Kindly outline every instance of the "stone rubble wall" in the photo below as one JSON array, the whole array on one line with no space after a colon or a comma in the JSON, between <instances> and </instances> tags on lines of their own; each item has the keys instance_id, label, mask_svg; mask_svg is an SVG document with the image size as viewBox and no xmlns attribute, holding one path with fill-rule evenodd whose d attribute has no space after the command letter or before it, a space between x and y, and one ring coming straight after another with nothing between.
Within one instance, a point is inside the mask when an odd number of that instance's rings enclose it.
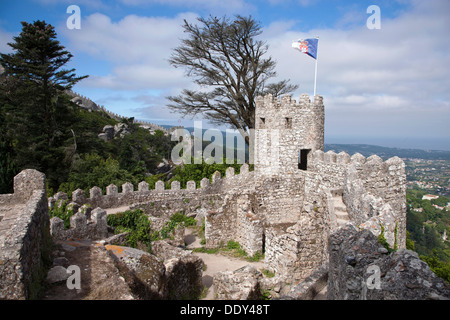
<instances>
[{"instance_id":1,"label":"stone rubble wall","mask_svg":"<svg viewBox=\"0 0 450 320\"><path fill-rule=\"evenodd\" d=\"M326 192L339 190L342 194L344 203L347 207L349 216L352 223L363 228L368 228L376 235L380 234L383 226L386 239L392 247L404 248L406 244L406 181L405 164L399 157L393 157L383 162L379 156L374 155L367 158L358 153L350 157L347 153L343 152L337 154L332 151L324 152L316 150L311 160L311 171L318 175L321 189ZM331 224L334 219L331 203L329 207Z\"/></svg>"},{"instance_id":2,"label":"stone rubble wall","mask_svg":"<svg viewBox=\"0 0 450 320\"><path fill-rule=\"evenodd\" d=\"M88 210L80 210L70 218L70 228L66 230L64 227L64 221L57 217L53 217L50 221L50 232L54 240L68 240L72 238L94 240L98 240L106 238L108 234L106 211L100 208L97 208L91 212Z\"/></svg>"},{"instance_id":3,"label":"stone rubble wall","mask_svg":"<svg viewBox=\"0 0 450 320\"><path fill-rule=\"evenodd\" d=\"M94 208L99 207L103 209L115 208L159 201L169 201L172 199L190 199L199 198L213 194L224 193L235 188L238 188L251 183L254 178L254 173L249 171L248 164L243 164L240 169L240 174L235 175L234 168L228 168L226 172L226 176L222 178L219 171L213 174L211 183L209 179L205 178L200 182L200 188L197 188L195 181L188 181L186 189L181 189L179 181L173 181L171 185L171 189L165 189L165 185L163 181L156 182L154 189L149 189L149 185L144 181L139 184L136 190L134 185L128 182L122 185L121 193L118 191L118 187L112 184L106 187L105 194L102 189L96 186L90 189L88 198L83 190L78 189L73 192L71 201L76 203L80 206L87 204Z\"/></svg>"},{"instance_id":4,"label":"stone rubble wall","mask_svg":"<svg viewBox=\"0 0 450 320\"><path fill-rule=\"evenodd\" d=\"M217 273L214 277L213 282L214 293L217 300L261 300L261 287L260 282L263 276L257 269L250 265L244 267L233 271L226 271Z\"/></svg>"},{"instance_id":5,"label":"stone rubble wall","mask_svg":"<svg viewBox=\"0 0 450 320\"><path fill-rule=\"evenodd\" d=\"M421 261L416 252L405 249L401 249L390 254L378 241L375 235L367 230L358 231L355 227L348 225L330 236L329 242L330 254L327 295L328 300L438 300L450 298L450 287L445 281L434 274L425 262ZM379 287L375 286L378 281Z\"/></svg>"},{"instance_id":6,"label":"stone rubble wall","mask_svg":"<svg viewBox=\"0 0 450 320\"><path fill-rule=\"evenodd\" d=\"M3 204L6 199L9 205L14 204L19 205L19 211L15 213L17 217L8 230L3 232L0 238L0 299L32 299L37 298L40 280L45 274L46 264L50 259L51 238L49 232L49 220L47 200L45 189L45 175L35 170L24 170L14 178L14 194L0 196Z\"/></svg>"},{"instance_id":7,"label":"stone rubble wall","mask_svg":"<svg viewBox=\"0 0 450 320\"><path fill-rule=\"evenodd\" d=\"M202 280L202 272L204 264L202 259L188 251L172 246L165 241L158 241L153 244L152 254L133 248L114 245L104 245L113 259L120 273L124 278L131 291L141 299L146 300L183 300L198 299L203 289Z\"/></svg>"},{"instance_id":8,"label":"stone rubble wall","mask_svg":"<svg viewBox=\"0 0 450 320\"><path fill-rule=\"evenodd\" d=\"M391 247L406 248L406 183L405 164L400 158L396 157L391 158L383 162L379 156L371 156L366 159L360 155L355 155L347 170L347 180L344 188L343 199L348 209L352 221L364 228L367 228L376 235L380 234L383 227L385 236Z\"/></svg>"}]
</instances>

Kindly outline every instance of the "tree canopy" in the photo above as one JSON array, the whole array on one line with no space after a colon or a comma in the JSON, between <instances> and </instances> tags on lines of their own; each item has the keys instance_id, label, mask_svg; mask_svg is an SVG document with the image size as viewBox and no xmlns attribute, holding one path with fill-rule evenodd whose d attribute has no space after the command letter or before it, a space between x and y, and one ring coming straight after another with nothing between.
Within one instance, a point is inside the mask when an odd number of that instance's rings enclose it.
<instances>
[{"instance_id":1,"label":"tree canopy","mask_svg":"<svg viewBox=\"0 0 450 320\"><path fill-rule=\"evenodd\" d=\"M171 102L169 108L185 116L194 116L200 114L213 123L221 125L229 125L237 130L249 141L246 131L255 127L255 98L259 95L270 93L276 96L292 92L297 89L296 85L289 84L289 79L274 83L267 82L276 76L275 68L276 62L270 57L265 58L269 46L263 41L258 39L262 32L260 24L251 17L236 16L235 19L211 17L207 18L198 18L200 25L191 24L185 20L183 27L187 37L174 51L169 61L174 67L185 68L187 77L192 77L195 83L200 86L199 90L185 89L180 95L168 97Z\"/></svg>"}]
</instances>

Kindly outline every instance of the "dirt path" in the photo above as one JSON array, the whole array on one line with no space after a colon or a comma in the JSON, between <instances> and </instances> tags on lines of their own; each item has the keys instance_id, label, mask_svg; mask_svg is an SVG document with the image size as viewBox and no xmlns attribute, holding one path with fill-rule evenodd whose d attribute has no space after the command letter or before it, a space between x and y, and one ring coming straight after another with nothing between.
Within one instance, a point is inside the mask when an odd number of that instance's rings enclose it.
<instances>
[{"instance_id":1,"label":"dirt path","mask_svg":"<svg viewBox=\"0 0 450 320\"><path fill-rule=\"evenodd\" d=\"M217 254L213 254L194 252L193 254L200 257L204 262L206 266L206 270L203 273L202 284L208 288L207 295L203 300L214 300L214 291L212 287L214 275L219 272L226 271L233 271L249 264L253 265L256 269L260 270L265 267L263 262L249 262L246 260L224 255L219 253ZM193 232L190 228L186 228L185 235L185 241L187 245L187 249L201 248L200 240Z\"/></svg>"},{"instance_id":2,"label":"dirt path","mask_svg":"<svg viewBox=\"0 0 450 320\"><path fill-rule=\"evenodd\" d=\"M80 240L74 240L72 241L61 241L57 242L56 256L64 268L74 265L80 268L81 278L81 289L68 289L66 280L51 284L48 284L42 300L125 300L134 299L133 295L123 279L120 275L111 258L108 254L104 246L92 241ZM219 253L215 254L199 253L193 253L198 256L204 261L206 268L203 272L202 282L208 289L206 297L202 300L214 300L214 294L212 286L214 274L224 271L233 271L251 263L256 269L261 270L264 266L264 262L249 262L245 260ZM200 240L190 229L186 229L185 238L188 250L201 247Z\"/></svg>"},{"instance_id":3,"label":"dirt path","mask_svg":"<svg viewBox=\"0 0 450 320\"><path fill-rule=\"evenodd\" d=\"M57 243L57 255L59 259L65 261L62 266L66 268L71 265L79 266L80 270L80 276L81 284L80 289L68 289L66 280L51 284L48 284L42 299L45 300L129 300L134 298L124 280L120 275L111 258L104 247L93 242L80 240L76 241L61 241Z\"/></svg>"}]
</instances>

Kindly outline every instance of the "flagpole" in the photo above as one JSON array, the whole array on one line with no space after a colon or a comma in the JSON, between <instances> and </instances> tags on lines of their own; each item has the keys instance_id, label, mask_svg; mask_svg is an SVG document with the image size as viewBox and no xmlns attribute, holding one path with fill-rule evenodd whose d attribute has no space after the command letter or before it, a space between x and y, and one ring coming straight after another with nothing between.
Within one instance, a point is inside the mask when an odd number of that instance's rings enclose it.
<instances>
[{"instance_id":1,"label":"flagpole","mask_svg":"<svg viewBox=\"0 0 450 320\"><path fill-rule=\"evenodd\" d=\"M315 72L314 89L314 96L313 94L314 98L316 95L317 79L317 74L318 58L318 50L316 51ZM319 37L315 37L318 39L319 39Z\"/></svg>"}]
</instances>

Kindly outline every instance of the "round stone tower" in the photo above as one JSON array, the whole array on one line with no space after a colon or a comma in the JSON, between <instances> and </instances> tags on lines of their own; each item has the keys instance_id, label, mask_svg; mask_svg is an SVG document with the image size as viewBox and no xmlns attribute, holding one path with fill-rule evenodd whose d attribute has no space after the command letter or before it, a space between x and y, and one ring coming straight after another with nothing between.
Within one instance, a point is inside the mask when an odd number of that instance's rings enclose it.
<instances>
[{"instance_id":1,"label":"round stone tower","mask_svg":"<svg viewBox=\"0 0 450 320\"><path fill-rule=\"evenodd\" d=\"M315 95L313 103L311 102L308 94L302 94L299 99L298 103L288 95L278 99L269 94L264 97L259 97L256 99L254 156L255 170L258 173L267 175L285 173L283 174L294 174L300 170L308 170L308 158L317 150L324 150L324 108L322 96Z\"/></svg>"}]
</instances>

